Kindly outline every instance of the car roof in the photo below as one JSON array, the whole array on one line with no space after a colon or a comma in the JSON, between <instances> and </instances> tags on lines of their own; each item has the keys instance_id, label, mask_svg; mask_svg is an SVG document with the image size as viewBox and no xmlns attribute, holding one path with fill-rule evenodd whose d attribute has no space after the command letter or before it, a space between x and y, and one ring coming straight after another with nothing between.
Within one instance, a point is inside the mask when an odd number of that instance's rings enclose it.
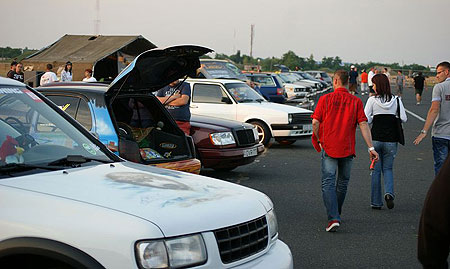
<instances>
[{"instance_id":1,"label":"car roof","mask_svg":"<svg viewBox=\"0 0 450 269\"><path fill-rule=\"evenodd\" d=\"M228 84L231 83L246 83L242 81L237 79L199 79L201 78L193 79L190 78L185 81L190 82L197 82L214 83Z\"/></svg>"},{"instance_id":2,"label":"car roof","mask_svg":"<svg viewBox=\"0 0 450 269\"><path fill-rule=\"evenodd\" d=\"M77 91L88 93L96 93L103 94L107 92L108 86L107 84L97 83L75 82L57 82L53 83L50 83L43 86L38 87L37 89L38 91L43 90L58 90L65 89L70 90L77 89Z\"/></svg>"},{"instance_id":3,"label":"car roof","mask_svg":"<svg viewBox=\"0 0 450 269\"><path fill-rule=\"evenodd\" d=\"M26 85L23 83L16 80L10 79L11 78L0 77L0 85L17 86L25 87Z\"/></svg>"}]
</instances>

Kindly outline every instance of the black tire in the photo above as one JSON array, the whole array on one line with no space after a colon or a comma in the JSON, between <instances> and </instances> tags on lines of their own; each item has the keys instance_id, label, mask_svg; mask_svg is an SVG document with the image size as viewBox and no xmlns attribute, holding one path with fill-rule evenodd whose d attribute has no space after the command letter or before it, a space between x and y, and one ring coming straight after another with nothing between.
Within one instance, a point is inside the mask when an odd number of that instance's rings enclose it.
<instances>
[{"instance_id":1,"label":"black tire","mask_svg":"<svg viewBox=\"0 0 450 269\"><path fill-rule=\"evenodd\" d=\"M228 172L233 170L238 167L236 166L232 166L234 167L217 168L213 168L213 170L220 172Z\"/></svg>"},{"instance_id":2,"label":"black tire","mask_svg":"<svg viewBox=\"0 0 450 269\"><path fill-rule=\"evenodd\" d=\"M284 145L291 145L295 143L297 141L295 140L283 139L285 140L276 140L279 144Z\"/></svg>"},{"instance_id":3,"label":"black tire","mask_svg":"<svg viewBox=\"0 0 450 269\"><path fill-rule=\"evenodd\" d=\"M249 123L254 125L255 126L256 126L259 136L259 142L260 142L266 146L269 144L271 138L271 134L270 130L266 124L260 121L250 121Z\"/></svg>"}]
</instances>

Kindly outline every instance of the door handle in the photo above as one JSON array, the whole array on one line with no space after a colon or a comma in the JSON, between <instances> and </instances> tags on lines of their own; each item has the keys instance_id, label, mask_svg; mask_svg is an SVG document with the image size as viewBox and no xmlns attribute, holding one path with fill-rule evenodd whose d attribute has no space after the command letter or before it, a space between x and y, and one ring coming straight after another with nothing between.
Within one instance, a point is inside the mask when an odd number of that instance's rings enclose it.
<instances>
[{"instance_id":1,"label":"door handle","mask_svg":"<svg viewBox=\"0 0 450 269\"><path fill-rule=\"evenodd\" d=\"M198 108L198 106L196 105L192 105L191 103L190 108Z\"/></svg>"}]
</instances>

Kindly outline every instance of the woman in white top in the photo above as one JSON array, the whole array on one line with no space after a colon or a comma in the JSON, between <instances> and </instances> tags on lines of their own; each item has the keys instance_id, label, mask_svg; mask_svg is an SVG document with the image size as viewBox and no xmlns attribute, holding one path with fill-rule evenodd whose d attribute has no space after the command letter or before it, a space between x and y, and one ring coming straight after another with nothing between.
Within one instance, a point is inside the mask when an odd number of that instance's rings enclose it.
<instances>
[{"instance_id":1,"label":"woman in white top","mask_svg":"<svg viewBox=\"0 0 450 269\"><path fill-rule=\"evenodd\" d=\"M400 118L402 122L406 122L407 118L404 107L400 98L392 95L388 78L383 74L377 74L372 79L375 95L369 98L365 106L365 113L368 119L368 124L372 123L371 131L374 148L379 154L380 159L376 164L372 173L371 196L371 205L373 209L379 209L383 206L381 182L381 174L383 174L384 182L384 198L389 209L394 207L393 163L396 156L399 139L397 120L397 107L400 106Z\"/></svg>"},{"instance_id":2,"label":"woman in white top","mask_svg":"<svg viewBox=\"0 0 450 269\"><path fill-rule=\"evenodd\" d=\"M69 60L68 62L66 62L64 70L61 73L61 82L72 81L73 76L72 73L72 64Z\"/></svg>"},{"instance_id":3,"label":"woman in white top","mask_svg":"<svg viewBox=\"0 0 450 269\"><path fill-rule=\"evenodd\" d=\"M86 69L85 72L85 79L84 77L83 82L96 82L97 80L96 81L95 77L92 76L92 70L90 69Z\"/></svg>"}]
</instances>

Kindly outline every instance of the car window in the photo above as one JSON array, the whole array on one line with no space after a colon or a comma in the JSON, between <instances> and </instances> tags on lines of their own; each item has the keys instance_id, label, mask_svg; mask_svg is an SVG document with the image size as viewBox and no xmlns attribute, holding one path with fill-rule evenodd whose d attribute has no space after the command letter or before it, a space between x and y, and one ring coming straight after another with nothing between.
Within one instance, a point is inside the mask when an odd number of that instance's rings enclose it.
<instances>
[{"instance_id":1,"label":"car window","mask_svg":"<svg viewBox=\"0 0 450 269\"><path fill-rule=\"evenodd\" d=\"M218 85L199 84L195 84L194 86L193 97L193 102L202 103L222 103L222 97L225 97L226 95L223 91L221 87Z\"/></svg>"},{"instance_id":2,"label":"car window","mask_svg":"<svg viewBox=\"0 0 450 269\"><path fill-rule=\"evenodd\" d=\"M88 130L91 130L92 126L92 119L91 114L88 103L84 99L77 97L71 96L51 95L46 96L55 103L59 107L75 119Z\"/></svg>"},{"instance_id":3,"label":"car window","mask_svg":"<svg viewBox=\"0 0 450 269\"><path fill-rule=\"evenodd\" d=\"M68 114L73 118L75 118L79 101L80 99L75 97L67 96L66 96L49 95L48 98L52 101L60 108Z\"/></svg>"},{"instance_id":4,"label":"car window","mask_svg":"<svg viewBox=\"0 0 450 269\"><path fill-rule=\"evenodd\" d=\"M88 103L84 99L80 99L79 105L78 108L75 119L88 130L91 130L92 126L92 118L90 109Z\"/></svg>"},{"instance_id":5,"label":"car window","mask_svg":"<svg viewBox=\"0 0 450 269\"><path fill-rule=\"evenodd\" d=\"M276 85L274 81L271 76L253 76L254 80L253 81L258 83L262 86L276 86Z\"/></svg>"}]
</instances>

